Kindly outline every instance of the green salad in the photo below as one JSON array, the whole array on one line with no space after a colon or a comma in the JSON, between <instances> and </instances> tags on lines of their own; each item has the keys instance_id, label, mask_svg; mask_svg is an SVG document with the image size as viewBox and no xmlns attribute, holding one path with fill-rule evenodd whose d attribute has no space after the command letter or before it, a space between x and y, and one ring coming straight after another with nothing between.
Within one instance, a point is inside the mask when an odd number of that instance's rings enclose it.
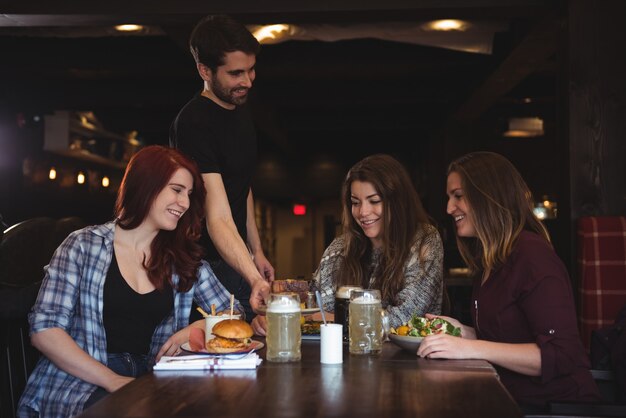
<instances>
[{"instance_id":1,"label":"green salad","mask_svg":"<svg viewBox=\"0 0 626 418\"><path fill-rule=\"evenodd\" d=\"M423 337L434 334L444 333L456 336L461 336L461 329L453 325L447 320L440 318L429 319L415 315L407 322L396 328L391 328L390 333L402 336Z\"/></svg>"}]
</instances>

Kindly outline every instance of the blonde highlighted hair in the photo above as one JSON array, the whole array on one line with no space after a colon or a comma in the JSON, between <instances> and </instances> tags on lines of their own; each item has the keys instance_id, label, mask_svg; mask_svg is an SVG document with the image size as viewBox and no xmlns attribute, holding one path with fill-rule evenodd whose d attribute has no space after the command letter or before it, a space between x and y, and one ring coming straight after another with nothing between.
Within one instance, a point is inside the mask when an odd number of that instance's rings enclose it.
<instances>
[{"instance_id":1,"label":"blonde highlighted hair","mask_svg":"<svg viewBox=\"0 0 626 418\"><path fill-rule=\"evenodd\" d=\"M534 202L530 190L513 164L500 154L489 152L475 152L463 156L452 162L448 168L448 175L455 171L460 177L464 196L471 210L469 215L476 231L476 238L457 237L458 249L473 275L481 271L491 271L503 265L510 255L521 232L527 230L538 234L550 242L550 237L545 227L533 214Z\"/></svg>"}]
</instances>

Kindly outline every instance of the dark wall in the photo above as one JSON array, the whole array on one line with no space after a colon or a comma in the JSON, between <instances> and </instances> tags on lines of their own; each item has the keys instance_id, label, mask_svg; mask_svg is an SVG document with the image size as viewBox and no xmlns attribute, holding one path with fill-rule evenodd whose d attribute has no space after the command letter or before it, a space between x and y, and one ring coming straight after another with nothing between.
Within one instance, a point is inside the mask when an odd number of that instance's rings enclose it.
<instances>
[{"instance_id":1,"label":"dark wall","mask_svg":"<svg viewBox=\"0 0 626 418\"><path fill-rule=\"evenodd\" d=\"M610 216L626 214L626 56L626 27L623 22L626 12L626 2L619 0L592 2L576 0L570 2L569 51L569 129L571 156L571 210L574 221L582 216Z\"/></svg>"},{"instance_id":2,"label":"dark wall","mask_svg":"<svg viewBox=\"0 0 626 418\"><path fill-rule=\"evenodd\" d=\"M6 224L11 225L30 218L44 216L60 218L76 215L89 224L102 223L112 218L115 195L115 188L105 189L88 184L82 185L76 184L73 178L63 184L60 178L51 182L47 177L49 168L54 166L61 176L63 170L73 173L81 170L88 174L90 170L102 172L104 169L85 162L59 157L43 151L43 114L36 113L23 113L7 107L0 107L0 211ZM119 169L107 170L113 184L119 184L123 172Z\"/></svg>"}]
</instances>

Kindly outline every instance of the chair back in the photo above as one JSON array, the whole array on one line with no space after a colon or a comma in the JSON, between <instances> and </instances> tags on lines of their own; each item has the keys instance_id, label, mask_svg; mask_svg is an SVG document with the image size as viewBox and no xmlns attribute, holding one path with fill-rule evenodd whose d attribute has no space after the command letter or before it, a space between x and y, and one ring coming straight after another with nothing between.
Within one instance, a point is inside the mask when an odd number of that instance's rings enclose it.
<instances>
[{"instance_id":1,"label":"chair back","mask_svg":"<svg viewBox=\"0 0 626 418\"><path fill-rule=\"evenodd\" d=\"M579 326L584 346L589 350L592 331L613 324L619 311L626 302L626 217L583 217L578 220L577 234L578 240L578 281L577 285L579 300Z\"/></svg>"},{"instance_id":2,"label":"chair back","mask_svg":"<svg viewBox=\"0 0 626 418\"><path fill-rule=\"evenodd\" d=\"M53 251L49 247L49 241L53 234L55 226L55 220L45 217L29 219L12 226L4 231L4 235L0 244L0 283L19 287L26 286L41 280L43 276L43 266L49 262Z\"/></svg>"},{"instance_id":3,"label":"chair back","mask_svg":"<svg viewBox=\"0 0 626 418\"><path fill-rule=\"evenodd\" d=\"M50 218L35 218L24 221L5 230L0 245L0 380L3 389L0 395L0 417L15 417L16 408L29 376L38 361L40 354L30 343L27 315L35 300L44 274L43 267L48 264L55 250L70 232L86 225L81 219L73 217L56 221Z\"/></svg>"}]
</instances>

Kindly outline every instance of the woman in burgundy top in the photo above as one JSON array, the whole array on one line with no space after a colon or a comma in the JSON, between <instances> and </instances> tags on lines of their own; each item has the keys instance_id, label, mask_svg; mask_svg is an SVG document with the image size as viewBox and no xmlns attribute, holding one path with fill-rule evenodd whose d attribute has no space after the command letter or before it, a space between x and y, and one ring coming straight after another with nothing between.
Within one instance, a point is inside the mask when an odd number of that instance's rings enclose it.
<instances>
[{"instance_id":1,"label":"woman in burgundy top","mask_svg":"<svg viewBox=\"0 0 626 418\"><path fill-rule=\"evenodd\" d=\"M496 366L502 382L517 401L524 407L544 407L548 401L571 401L592 402L601 398L589 370L589 361L579 338L571 284L565 267L552 248L547 230L533 215L532 194L513 165L498 153L478 152L463 156L449 166L447 184L448 203L447 212L454 218L459 250L475 278L472 299L473 327L463 325L451 318L444 317L462 329L462 338L439 334L424 338L417 355L430 358L474 358L485 359Z\"/></svg>"}]
</instances>

